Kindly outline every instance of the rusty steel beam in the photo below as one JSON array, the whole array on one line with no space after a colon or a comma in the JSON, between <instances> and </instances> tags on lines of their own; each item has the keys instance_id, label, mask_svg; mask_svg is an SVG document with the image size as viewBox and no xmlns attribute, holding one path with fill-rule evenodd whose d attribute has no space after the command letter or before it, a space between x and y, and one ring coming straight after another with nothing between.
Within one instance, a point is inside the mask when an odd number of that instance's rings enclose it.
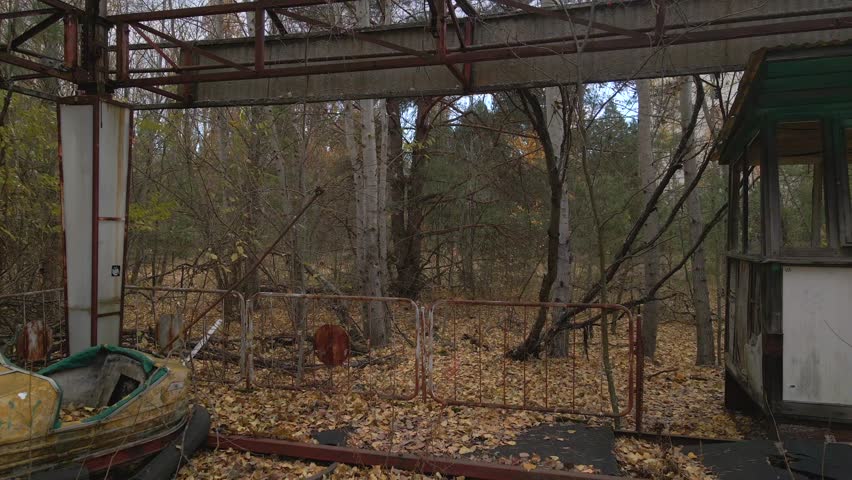
<instances>
[{"instance_id":1,"label":"rusty steel beam","mask_svg":"<svg viewBox=\"0 0 852 480\"><path fill-rule=\"evenodd\" d=\"M54 8L45 8L41 9L26 10L11 12L4 12L0 13L0 20L26 17L31 16L36 16L53 14L61 11Z\"/></svg>"},{"instance_id":2,"label":"rusty steel beam","mask_svg":"<svg viewBox=\"0 0 852 480\"><path fill-rule=\"evenodd\" d=\"M174 71L177 72L181 70L178 64L155 42L136 24L130 24L130 26L142 39L156 51L158 55L171 65ZM122 57L130 57L126 52L126 47L123 52L120 46L119 51ZM119 65L119 78L121 78L123 74L121 65Z\"/></svg>"},{"instance_id":3,"label":"rusty steel beam","mask_svg":"<svg viewBox=\"0 0 852 480\"><path fill-rule=\"evenodd\" d=\"M545 480L630 480L630 477L618 477L607 475L538 468L529 471L519 466L507 465L441 457L419 456L353 448L311 444L274 439L243 436L229 436L210 434L206 445L210 448L228 448L260 454L275 455L325 462L335 462L361 466L384 466L424 474L438 473L448 476L463 476L467 478L486 480L526 479Z\"/></svg>"},{"instance_id":4,"label":"rusty steel beam","mask_svg":"<svg viewBox=\"0 0 852 480\"><path fill-rule=\"evenodd\" d=\"M326 5L333 3L343 3L347 0L259 0L254 2L237 3L218 5L213 5L146 12L132 13L110 16L106 18L111 22L138 22L185 18L201 16L216 15L247 12L259 9L303 7L309 6Z\"/></svg>"},{"instance_id":5,"label":"rusty steel beam","mask_svg":"<svg viewBox=\"0 0 852 480\"><path fill-rule=\"evenodd\" d=\"M72 69L76 68L78 59L78 40L79 22L77 16L68 13L63 20L64 26L64 39L63 64L66 69Z\"/></svg>"},{"instance_id":6,"label":"rusty steel beam","mask_svg":"<svg viewBox=\"0 0 852 480\"><path fill-rule=\"evenodd\" d=\"M62 71L51 67L46 66L36 62L19 57L5 51L5 47L0 50L0 63L6 63L53 77L69 81L73 81L74 79L71 73Z\"/></svg>"},{"instance_id":7,"label":"rusty steel beam","mask_svg":"<svg viewBox=\"0 0 852 480\"><path fill-rule=\"evenodd\" d=\"M261 72L237 72L191 73L173 76L141 78L123 82L116 82L117 87L129 87L167 85L189 83L231 81L264 78L278 78L296 76L382 70L452 64L469 63L572 54L577 53L577 44L573 40L550 44L492 48L450 53L443 57L437 56L429 58L403 57L340 63L335 63L268 69ZM770 35L852 28L852 16L727 28L718 30L686 32L664 38L663 43L668 46L756 37ZM582 49L586 53L635 49L648 47L647 39L621 38L585 42Z\"/></svg>"},{"instance_id":8,"label":"rusty steel beam","mask_svg":"<svg viewBox=\"0 0 852 480\"><path fill-rule=\"evenodd\" d=\"M130 58L129 45L129 28L128 24L118 24L116 28L116 62L117 80L126 80L130 78L129 73L130 67L129 62Z\"/></svg>"},{"instance_id":9,"label":"rusty steel beam","mask_svg":"<svg viewBox=\"0 0 852 480\"><path fill-rule=\"evenodd\" d=\"M64 13L58 12L60 13L54 13L33 26L12 40L10 43L12 49L16 49L21 45L39 33L43 31L64 17Z\"/></svg>"},{"instance_id":10,"label":"rusty steel beam","mask_svg":"<svg viewBox=\"0 0 852 480\"><path fill-rule=\"evenodd\" d=\"M10 90L13 92L56 103L59 99L58 96L37 90L17 85L12 81L6 82L0 81L0 89L5 90Z\"/></svg>"},{"instance_id":11,"label":"rusty steel beam","mask_svg":"<svg viewBox=\"0 0 852 480\"><path fill-rule=\"evenodd\" d=\"M40 2L65 12L70 13L85 14L84 10L77 7L61 0L39 0Z\"/></svg>"},{"instance_id":12,"label":"rusty steel beam","mask_svg":"<svg viewBox=\"0 0 852 480\"><path fill-rule=\"evenodd\" d=\"M251 69L247 67L220 56L196 47L189 43L178 39L166 33L141 23L135 23L133 26L135 30L141 34L140 29L144 30L162 38L172 43L176 46L190 50L197 54L208 58L224 65L247 72L251 72Z\"/></svg>"},{"instance_id":13,"label":"rusty steel beam","mask_svg":"<svg viewBox=\"0 0 852 480\"><path fill-rule=\"evenodd\" d=\"M161 96L175 100L182 103L187 103L187 98L178 94L170 92L166 90L160 88L154 87L142 87L142 89Z\"/></svg>"},{"instance_id":14,"label":"rusty steel beam","mask_svg":"<svg viewBox=\"0 0 852 480\"><path fill-rule=\"evenodd\" d=\"M265 14L266 10L258 8L255 12L254 25L255 44L254 46L255 62L254 67L256 71L264 70L265 66L265 39L266 35L265 30Z\"/></svg>"},{"instance_id":15,"label":"rusty steel beam","mask_svg":"<svg viewBox=\"0 0 852 480\"><path fill-rule=\"evenodd\" d=\"M478 17L478 13L475 9L469 2L468 0L456 0L456 5L469 17L475 18Z\"/></svg>"},{"instance_id":16,"label":"rusty steel beam","mask_svg":"<svg viewBox=\"0 0 852 480\"><path fill-rule=\"evenodd\" d=\"M274 9L268 9L266 10L269 15L270 19L275 26L278 31L280 35L287 35L287 31L285 26L277 14Z\"/></svg>"},{"instance_id":17,"label":"rusty steel beam","mask_svg":"<svg viewBox=\"0 0 852 480\"><path fill-rule=\"evenodd\" d=\"M290 11L277 11L281 14L298 21L314 26L318 26L329 30L332 34L339 35L347 35L364 42L371 43L387 48L394 51L422 58L429 58L433 56L432 54L410 48L390 42L385 41L357 31L353 29L344 29L320 20L316 19Z\"/></svg>"}]
</instances>

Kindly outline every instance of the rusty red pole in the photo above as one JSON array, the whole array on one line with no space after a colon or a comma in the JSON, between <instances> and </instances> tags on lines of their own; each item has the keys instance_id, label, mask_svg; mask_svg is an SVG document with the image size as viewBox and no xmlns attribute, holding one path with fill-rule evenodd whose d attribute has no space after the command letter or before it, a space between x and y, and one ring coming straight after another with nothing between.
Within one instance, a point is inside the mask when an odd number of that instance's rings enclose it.
<instances>
[{"instance_id":1,"label":"rusty red pole","mask_svg":"<svg viewBox=\"0 0 852 480\"><path fill-rule=\"evenodd\" d=\"M185 67L194 65L194 60L193 53L189 48L180 47L179 62L181 67ZM180 96L184 98L186 102L192 102L193 84L189 83L186 83L178 85L178 92Z\"/></svg>"},{"instance_id":2,"label":"rusty red pole","mask_svg":"<svg viewBox=\"0 0 852 480\"><path fill-rule=\"evenodd\" d=\"M470 46L473 44L474 24L473 19L467 19L464 24L464 30L465 48ZM467 62L463 64L463 75L466 81L465 88L472 88L472 63Z\"/></svg>"},{"instance_id":3,"label":"rusty red pole","mask_svg":"<svg viewBox=\"0 0 852 480\"><path fill-rule=\"evenodd\" d=\"M617 477L608 475L583 473L571 471L537 468L529 471L519 466L472 461L452 458L419 456L344 447L303 443L276 439L241 436L224 436L212 434L208 437L207 446L211 448L228 448L262 454L270 454L328 462L336 462L354 465L375 465L400 469L424 474L439 473L448 476L461 476L485 480L504 480L508 479L527 480L630 480L630 477Z\"/></svg>"},{"instance_id":4,"label":"rusty red pole","mask_svg":"<svg viewBox=\"0 0 852 480\"><path fill-rule=\"evenodd\" d=\"M259 72L264 69L265 50L265 10L262 8L256 8L254 22L255 37L254 54L255 70Z\"/></svg>"},{"instance_id":5,"label":"rusty red pole","mask_svg":"<svg viewBox=\"0 0 852 480\"><path fill-rule=\"evenodd\" d=\"M120 81L125 81L129 79L129 28L127 24L123 23L118 25L116 31L116 59L117 79Z\"/></svg>"},{"instance_id":6,"label":"rusty red pole","mask_svg":"<svg viewBox=\"0 0 852 480\"><path fill-rule=\"evenodd\" d=\"M73 69L77 67L78 55L78 20L76 16L72 14L67 14L64 19L64 50L63 54L64 66L69 69Z\"/></svg>"}]
</instances>

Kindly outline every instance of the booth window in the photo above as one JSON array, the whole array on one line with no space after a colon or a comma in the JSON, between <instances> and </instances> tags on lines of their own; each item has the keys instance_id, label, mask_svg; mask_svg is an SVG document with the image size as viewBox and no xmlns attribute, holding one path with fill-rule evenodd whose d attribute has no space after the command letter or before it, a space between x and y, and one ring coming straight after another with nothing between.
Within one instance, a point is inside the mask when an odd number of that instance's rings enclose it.
<instances>
[{"instance_id":1,"label":"booth window","mask_svg":"<svg viewBox=\"0 0 852 480\"><path fill-rule=\"evenodd\" d=\"M825 170L822 126L820 121L798 121L779 123L777 127L777 149L782 245L789 248L827 248L828 244L824 180Z\"/></svg>"},{"instance_id":2,"label":"booth window","mask_svg":"<svg viewBox=\"0 0 852 480\"><path fill-rule=\"evenodd\" d=\"M746 236L746 253L753 254L763 254L763 235L762 220L763 216L761 184L762 144L760 137L756 137L747 147L744 166L744 185L748 185L745 193L743 219Z\"/></svg>"},{"instance_id":3,"label":"booth window","mask_svg":"<svg viewBox=\"0 0 852 480\"><path fill-rule=\"evenodd\" d=\"M729 251L737 253L743 253L742 215L743 215L743 173L744 155L741 155L731 164L729 181L730 185L729 192L731 192L729 201L730 203L728 223L728 235Z\"/></svg>"},{"instance_id":4,"label":"booth window","mask_svg":"<svg viewBox=\"0 0 852 480\"><path fill-rule=\"evenodd\" d=\"M845 190L840 189L843 196L841 201L845 203L846 208L845 241L845 245L852 245L852 196L849 189L852 188L852 120L848 120L844 122L843 149L843 153L840 157L841 167L839 171L842 177L846 181Z\"/></svg>"}]
</instances>

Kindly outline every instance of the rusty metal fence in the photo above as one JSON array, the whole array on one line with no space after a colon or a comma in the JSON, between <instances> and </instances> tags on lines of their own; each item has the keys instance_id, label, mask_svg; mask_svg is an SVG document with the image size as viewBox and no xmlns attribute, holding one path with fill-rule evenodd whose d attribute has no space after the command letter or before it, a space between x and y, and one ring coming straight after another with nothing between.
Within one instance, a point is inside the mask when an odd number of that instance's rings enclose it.
<instances>
[{"instance_id":1,"label":"rusty metal fence","mask_svg":"<svg viewBox=\"0 0 852 480\"><path fill-rule=\"evenodd\" d=\"M638 346L639 321L625 306L610 304L541 303L467 300L440 300L429 308L426 342L428 379L427 390L430 397L442 404L524 410L606 417L625 417L633 411L636 401L637 368L642 359ZM524 360L514 360L513 350L522 345L536 322L548 327L564 313L573 312L570 323L539 351ZM605 362L601 331L602 317L613 320L603 324L609 329L608 358ZM617 401L611 401L610 387L613 391Z\"/></svg>"},{"instance_id":2,"label":"rusty metal fence","mask_svg":"<svg viewBox=\"0 0 852 480\"><path fill-rule=\"evenodd\" d=\"M310 389L333 393L362 393L388 399L412 400L421 388L422 327L421 310L413 300L401 298L278 293L257 293L249 299L248 322L250 333L254 374L250 381L254 386L300 390Z\"/></svg>"},{"instance_id":3,"label":"rusty metal fence","mask_svg":"<svg viewBox=\"0 0 852 480\"><path fill-rule=\"evenodd\" d=\"M426 307L404 298L258 292L247 300L237 292L209 289L126 286L122 345L154 353L183 330L183 322L198 320L166 354L183 357L192 367L197 381L265 388L363 394L385 399L434 401L440 404L535 411L605 417L624 417L635 412L637 426L641 425L642 377L641 319L622 305L452 300L439 300ZM44 363L63 357L67 337L63 289L0 296L0 337L2 350L22 363L40 359ZM523 361L512 360L511 350L522 344L537 320L548 326L569 310L573 314L566 328L534 355ZM601 328L609 329L608 355L604 355ZM216 306L197 319L214 301Z\"/></svg>"},{"instance_id":4,"label":"rusty metal fence","mask_svg":"<svg viewBox=\"0 0 852 480\"><path fill-rule=\"evenodd\" d=\"M148 287L126 286L125 294L122 344L135 349L157 353L174 337L181 335L184 324L197 319L196 323L164 353L182 358L192 367L196 381L232 384L242 384L250 373L251 362L247 362L249 347L245 298L239 292L231 292L224 296L225 290L188 288ZM198 314L215 302L215 307L198 319Z\"/></svg>"}]
</instances>

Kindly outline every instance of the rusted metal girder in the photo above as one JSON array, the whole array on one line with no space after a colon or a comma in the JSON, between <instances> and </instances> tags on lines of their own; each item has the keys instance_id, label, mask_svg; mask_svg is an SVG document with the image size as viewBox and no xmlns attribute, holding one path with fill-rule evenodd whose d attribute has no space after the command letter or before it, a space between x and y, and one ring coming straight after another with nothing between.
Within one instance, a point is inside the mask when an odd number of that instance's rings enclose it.
<instances>
[{"instance_id":1,"label":"rusted metal girder","mask_svg":"<svg viewBox=\"0 0 852 480\"><path fill-rule=\"evenodd\" d=\"M423 474L440 473L447 476L463 476L467 478L486 480L528 479L545 480L629 480L630 477L617 477L609 475L583 473L540 468L529 470L516 466L441 457L418 456L344 447L311 444L267 438L240 436L228 436L213 434L208 437L207 446L211 448L229 448L240 451L305 459L326 462L335 462L361 466L375 466L390 467Z\"/></svg>"},{"instance_id":2,"label":"rusted metal girder","mask_svg":"<svg viewBox=\"0 0 852 480\"><path fill-rule=\"evenodd\" d=\"M116 87L136 87L239 80L382 70L452 64L460 64L577 53L578 47L574 39L550 44L501 47L454 52L429 58L415 57L404 57L279 68L268 68L262 71L236 72L192 73L162 77L147 77L116 83ZM803 32L852 28L852 15L840 17L725 28L720 30L685 32L664 39L662 43L668 45L678 45ZM584 42L583 49L584 53L634 49L647 47L648 39L618 38Z\"/></svg>"},{"instance_id":3,"label":"rusted metal girder","mask_svg":"<svg viewBox=\"0 0 852 480\"><path fill-rule=\"evenodd\" d=\"M25 42L52 25L64 17L63 12L58 12L52 14L13 39L10 43L12 50L16 49Z\"/></svg>"},{"instance_id":4,"label":"rusted metal girder","mask_svg":"<svg viewBox=\"0 0 852 480\"><path fill-rule=\"evenodd\" d=\"M140 23L135 23L131 25L138 33L144 35L140 30L146 31L162 38L176 46L189 50L197 54L208 58L223 65L247 72L252 70L238 63L198 48L188 42L180 40L173 36L161 31ZM174 68L179 68L176 64ZM148 43L154 43L152 41Z\"/></svg>"},{"instance_id":5,"label":"rusted metal girder","mask_svg":"<svg viewBox=\"0 0 852 480\"><path fill-rule=\"evenodd\" d=\"M312 26L318 26L327 29L331 34L338 35L348 35L365 42L375 44L389 49L398 52L424 58L431 58L433 55L427 52L413 49L390 42L384 41L359 32L353 29L345 29L311 17L294 12L283 10L285 11L274 11L295 20L302 22Z\"/></svg>"},{"instance_id":6,"label":"rusted metal girder","mask_svg":"<svg viewBox=\"0 0 852 480\"><path fill-rule=\"evenodd\" d=\"M65 12L72 13L82 14L85 12L83 10L73 5L61 0L38 0L42 3L63 11Z\"/></svg>"},{"instance_id":7,"label":"rusted metal girder","mask_svg":"<svg viewBox=\"0 0 852 480\"><path fill-rule=\"evenodd\" d=\"M280 55L281 47L259 33L255 38L197 42L178 39L141 22L198 16L255 12L255 31L264 32L264 17L268 17L281 34L285 32L276 11L315 25L325 22L286 10L292 7L327 5L345 0L267 0L118 15L91 14L99 0L87 0L86 12L61 0L41 0L54 8L8 13L14 15L43 13L55 17L58 11L65 12L65 68L56 68L56 62L33 61L25 57L34 55L19 48L16 56L7 51L0 61L41 74L69 81L84 91L108 93L117 88L145 88L184 85L178 95L199 104L239 104L265 100L239 97L232 100L209 100L211 89L197 84L208 82L240 81L303 76L420 68L428 75L443 66L455 79L455 87L441 75L435 88L460 93L483 93L512 87L517 81L494 81L495 68L485 64L478 70L481 83L473 75L473 64L487 62L511 62L518 59L577 55L577 41L573 34L558 34L559 27L552 28L555 35L497 41L483 29L479 40L473 37L473 26L490 17L456 18L455 8L475 13L466 0L433 0L429 3L436 42L432 45L411 41L418 33L409 27L400 29L399 35L385 29L349 30L330 29L365 44L380 45L391 50L386 52L369 48L359 49L343 41L349 50L339 52L326 46L313 57ZM697 29L693 24L675 22L666 1L658 0L647 24L633 21L620 25L617 16L603 22L581 8L545 9L530 6L515 0L494 0L503 5L523 10L534 16L554 17L575 24L588 25L592 31L585 36L582 51L586 53L605 52L719 42L757 37L803 34L852 28L852 7L831 6L787 12L775 9L766 14L720 16L704 20L700 27L714 27L710 30ZM167 68L140 69L129 66L129 50L180 48L181 60L172 59ZM105 30L111 25L131 25L164 42L131 45L124 35L116 45L106 45ZM116 51L117 67L110 73L105 61L107 49ZM644 2L638 0L623 3L639 12L645 12ZM394 94L411 93L411 89L395 91L390 87L372 93L387 91ZM780 23L761 22L765 20L781 20L791 16L797 20ZM399 76L413 82L411 72L399 72ZM281 94L270 97L275 102L286 98ZM541 85L543 75L529 81ZM234 87L251 88L247 81ZM329 97L327 93L317 93L317 99ZM213 62L196 61L201 56ZM244 42L251 42L252 47L245 49ZM369 81L370 74L357 81ZM79 47L81 59L75 58Z\"/></svg>"},{"instance_id":8,"label":"rusted metal girder","mask_svg":"<svg viewBox=\"0 0 852 480\"><path fill-rule=\"evenodd\" d=\"M5 51L5 48L0 48L0 63L6 63L49 76L69 81L73 81L73 75L69 72L62 71L36 62L19 57Z\"/></svg>"},{"instance_id":9,"label":"rusted metal girder","mask_svg":"<svg viewBox=\"0 0 852 480\"><path fill-rule=\"evenodd\" d=\"M26 17L31 16L47 15L55 13L61 11L53 8L45 8L43 9L36 9L19 11L9 12L4 12L0 13L0 20Z\"/></svg>"}]
</instances>

